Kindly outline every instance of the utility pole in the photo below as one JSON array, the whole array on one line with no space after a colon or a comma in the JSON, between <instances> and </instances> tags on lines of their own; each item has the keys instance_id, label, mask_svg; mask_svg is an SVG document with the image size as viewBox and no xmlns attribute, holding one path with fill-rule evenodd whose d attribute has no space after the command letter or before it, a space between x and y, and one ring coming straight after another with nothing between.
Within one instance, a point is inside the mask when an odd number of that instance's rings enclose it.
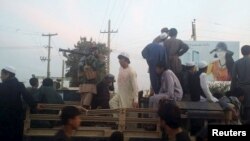
<instances>
[{"instance_id":1,"label":"utility pole","mask_svg":"<svg viewBox=\"0 0 250 141\"><path fill-rule=\"evenodd\" d=\"M65 61L63 59L62 64L62 75L61 84L61 88L63 88L64 82L64 71Z\"/></svg>"},{"instance_id":2,"label":"utility pole","mask_svg":"<svg viewBox=\"0 0 250 141\"><path fill-rule=\"evenodd\" d=\"M194 41L198 40L197 39L196 30L196 20L195 18L192 22L192 36L191 36Z\"/></svg>"},{"instance_id":3,"label":"utility pole","mask_svg":"<svg viewBox=\"0 0 250 141\"><path fill-rule=\"evenodd\" d=\"M59 35L57 33L53 34L49 34L51 33L47 34L42 34L42 36L48 36L49 37L48 44L48 48L47 46L48 50L48 57L47 58L43 57L43 60L47 60L47 76L49 79L50 75L50 61L51 61L50 57L51 45L50 47L51 37L54 36Z\"/></svg>"},{"instance_id":4,"label":"utility pole","mask_svg":"<svg viewBox=\"0 0 250 141\"><path fill-rule=\"evenodd\" d=\"M118 30L114 31L115 30L111 30L111 20L109 20L108 23L108 31L104 30L106 31L100 31L100 33L107 33L108 34L107 45L108 49L110 50L111 39L109 38L111 38L111 34L114 33L118 33ZM110 52L106 61L106 68L107 66L106 71L107 75L110 71Z\"/></svg>"}]
</instances>

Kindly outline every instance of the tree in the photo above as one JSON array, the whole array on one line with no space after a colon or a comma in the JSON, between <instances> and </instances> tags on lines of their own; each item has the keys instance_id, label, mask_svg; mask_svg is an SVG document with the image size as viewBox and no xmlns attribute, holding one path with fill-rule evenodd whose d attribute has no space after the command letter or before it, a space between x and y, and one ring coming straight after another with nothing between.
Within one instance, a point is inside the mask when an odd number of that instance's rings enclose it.
<instances>
[{"instance_id":1,"label":"tree","mask_svg":"<svg viewBox=\"0 0 250 141\"><path fill-rule=\"evenodd\" d=\"M79 40L75 46L74 44L74 49L70 51L72 53L66 54L64 51L64 56L67 58L66 65L67 68L66 77L71 77L70 86L73 87L77 87L81 84L87 83L91 83L95 84L101 81L103 78L107 73L106 71L107 65L106 59L110 52L110 51L106 46L105 44L101 43L97 43L91 40L87 41L87 38L83 37L85 38L80 37L80 42ZM86 69L90 67L92 72L95 72L96 76L96 78L90 79L85 75L86 73Z\"/></svg>"}]
</instances>

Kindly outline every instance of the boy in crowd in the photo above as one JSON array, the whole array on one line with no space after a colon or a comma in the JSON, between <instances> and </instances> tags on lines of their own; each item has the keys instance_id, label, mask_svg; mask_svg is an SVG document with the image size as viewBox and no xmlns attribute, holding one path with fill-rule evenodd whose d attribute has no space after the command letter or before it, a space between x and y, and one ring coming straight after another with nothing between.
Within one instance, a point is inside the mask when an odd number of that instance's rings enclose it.
<instances>
[{"instance_id":1,"label":"boy in crowd","mask_svg":"<svg viewBox=\"0 0 250 141\"><path fill-rule=\"evenodd\" d=\"M55 136L54 137L54 141L71 141L71 137L73 134L74 130L77 130L80 125L81 121L80 116L81 113L79 109L73 106L66 106L68 107L64 107L61 114L61 121L63 125L63 128L57 132Z\"/></svg>"},{"instance_id":2,"label":"boy in crowd","mask_svg":"<svg viewBox=\"0 0 250 141\"><path fill-rule=\"evenodd\" d=\"M190 141L190 139L188 133L184 131L183 130L181 126L181 112L179 108L174 102L170 102L166 101L165 103L161 103L158 110L158 114L160 118L160 123L161 127L164 131L167 137L167 140L184 141Z\"/></svg>"},{"instance_id":3,"label":"boy in crowd","mask_svg":"<svg viewBox=\"0 0 250 141\"><path fill-rule=\"evenodd\" d=\"M39 101L38 90L39 92L38 85L39 87L39 82L37 78L33 77L29 80L29 82L31 86L32 87L28 87L27 90L32 96L37 103Z\"/></svg>"},{"instance_id":4,"label":"boy in crowd","mask_svg":"<svg viewBox=\"0 0 250 141\"><path fill-rule=\"evenodd\" d=\"M39 89L39 101L40 103L55 104L64 104L64 102L62 98L53 86L53 80L49 78L45 78L42 83L42 85Z\"/></svg>"}]
</instances>

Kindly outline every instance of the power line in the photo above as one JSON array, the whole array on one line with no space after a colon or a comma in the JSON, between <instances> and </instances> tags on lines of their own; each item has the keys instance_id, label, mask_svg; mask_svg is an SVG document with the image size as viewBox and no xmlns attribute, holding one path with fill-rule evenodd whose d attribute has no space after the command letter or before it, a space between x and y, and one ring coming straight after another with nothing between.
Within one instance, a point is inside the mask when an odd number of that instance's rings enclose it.
<instances>
[{"instance_id":1,"label":"power line","mask_svg":"<svg viewBox=\"0 0 250 141\"><path fill-rule=\"evenodd\" d=\"M113 11L115 8L117 1L118 0L115 0L115 1L109 13L109 17L107 18L111 19L111 15ZM102 36L102 41L104 37L105 36Z\"/></svg>"},{"instance_id":2,"label":"power line","mask_svg":"<svg viewBox=\"0 0 250 141\"><path fill-rule=\"evenodd\" d=\"M102 29L104 25L105 21L105 18L108 12L109 7L110 3L110 0L109 0L107 5L106 8L105 13L102 20L101 28L99 29ZM101 32L100 34L99 32L98 41L100 41Z\"/></svg>"},{"instance_id":3,"label":"power line","mask_svg":"<svg viewBox=\"0 0 250 141\"><path fill-rule=\"evenodd\" d=\"M244 31L242 30L246 31L250 31L250 29L249 28L241 27L231 26L216 22L207 21L205 20L201 20L201 22L206 23L208 23L212 25L217 26L228 29L232 30L233 29L241 30ZM199 21L200 23L200 20Z\"/></svg>"},{"instance_id":4,"label":"power line","mask_svg":"<svg viewBox=\"0 0 250 141\"><path fill-rule=\"evenodd\" d=\"M118 0L115 0L114 4L113 5L113 6L110 11L108 19L109 18L111 18L111 15L113 11L114 10Z\"/></svg>"},{"instance_id":5,"label":"power line","mask_svg":"<svg viewBox=\"0 0 250 141\"><path fill-rule=\"evenodd\" d=\"M126 4L124 4L128 1L123 0L122 1L119 6L121 7L119 7L120 11L116 13L120 13L116 15L118 16L116 17L118 18L114 19L114 23L113 21L114 25L117 25L120 18L121 18L121 14L122 15L124 10L126 6Z\"/></svg>"},{"instance_id":6,"label":"power line","mask_svg":"<svg viewBox=\"0 0 250 141\"><path fill-rule=\"evenodd\" d=\"M0 25L0 30L2 31L14 33L20 33L25 35L29 35L40 36L42 33L41 32L33 31L24 30L18 27L13 27Z\"/></svg>"},{"instance_id":7,"label":"power line","mask_svg":"<svg viewBox=\"0 0 250 141\"><path fill-rule=\"evenodd\" d=\"M145 22L147 22L148 24L149 20L151 21L153 16L151 15L153 15L154 7L156 6L157 2L151 1L149 2L152 2L149 7L147 5L147 9L149 9L146 11L150 13L146 16Z\"/></svg>"},{"instance_id":8,"label":"power line","mask_svg":"<svg viewBox=\"0 0 250 141\"><path fill-rule=\"evenodd\" d=\"M41 49L41 48L38 48L38 47L40 47L40 46L27 47L27 46L0 46L1 51L2 49L10 50L13 49L13 50L18 50L21 49L22 51L23 49L31 50L34 49L34 50ZM34 47L35 47L35 48ZM37 48L36 48L37 47Z\"/></svg>"},{"instance_id":9,"label":"power line","mask_svg":"<svg viewBox=\"0 0 250 141\"><path fill-rule=\"evenodd\" d=\"M119 29L123 23L125 18L126 18L126 13L128 12L126 12L130 5L132 1L133 0L130 0L124 9L125 9L125 10L122 15L121 18L122 16L122 18L117 27ZM114 35L112 39L116 38L115 37L115 35ZM118 36L119 36L119 35L118 34Z\"/></svg>"},{"instance_id":10,"label":"power line","mask_svg":"<svg viewBox=\"0 0 250 141\"><path fill-rule=\"evenodd\" d=\"M225 31L227 32L223 31L221 31L206 29L199 29L199 30L212 33L220 34L229 35L230 34L240 36L246 36L246 37L250 36L249 32L248 34L243 33L242 35L242 33L238 34L237 34L233 32L229 32Z\"/></svg>"}]
</instances>

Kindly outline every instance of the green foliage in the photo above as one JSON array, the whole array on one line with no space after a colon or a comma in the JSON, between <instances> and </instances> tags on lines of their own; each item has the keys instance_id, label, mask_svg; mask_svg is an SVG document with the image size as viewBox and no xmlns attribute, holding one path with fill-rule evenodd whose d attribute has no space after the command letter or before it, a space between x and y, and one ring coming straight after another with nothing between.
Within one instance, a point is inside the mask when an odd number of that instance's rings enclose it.
<instances>
[{"instance_id":1,"label":"green foliage","mask_svg":"<svg viewBox=\"0 0 250 141\"><path fill-rule=\"evenodd\" d=\"M97 43L93 41L91 38L88 42L86 38L80 38L80 39L74 47L76 47L71 51L75 53L71 53L67 54L65 52L64 56L67 58L66 65L67 69L66 77L71 77L70 87L77 87L80 85L78 84L88 83L88 79L87 81L85 77L79 77L79 73L83 72L83 70L85 66L89 66L95 71L97 71L97 79L93 80L91 80L91 83L96 83L100 81L105 76L106 72L106 65L105 61L110 52L110 51L106 46L105 44L101 43Z\"/></svg>"}]
</instances>

